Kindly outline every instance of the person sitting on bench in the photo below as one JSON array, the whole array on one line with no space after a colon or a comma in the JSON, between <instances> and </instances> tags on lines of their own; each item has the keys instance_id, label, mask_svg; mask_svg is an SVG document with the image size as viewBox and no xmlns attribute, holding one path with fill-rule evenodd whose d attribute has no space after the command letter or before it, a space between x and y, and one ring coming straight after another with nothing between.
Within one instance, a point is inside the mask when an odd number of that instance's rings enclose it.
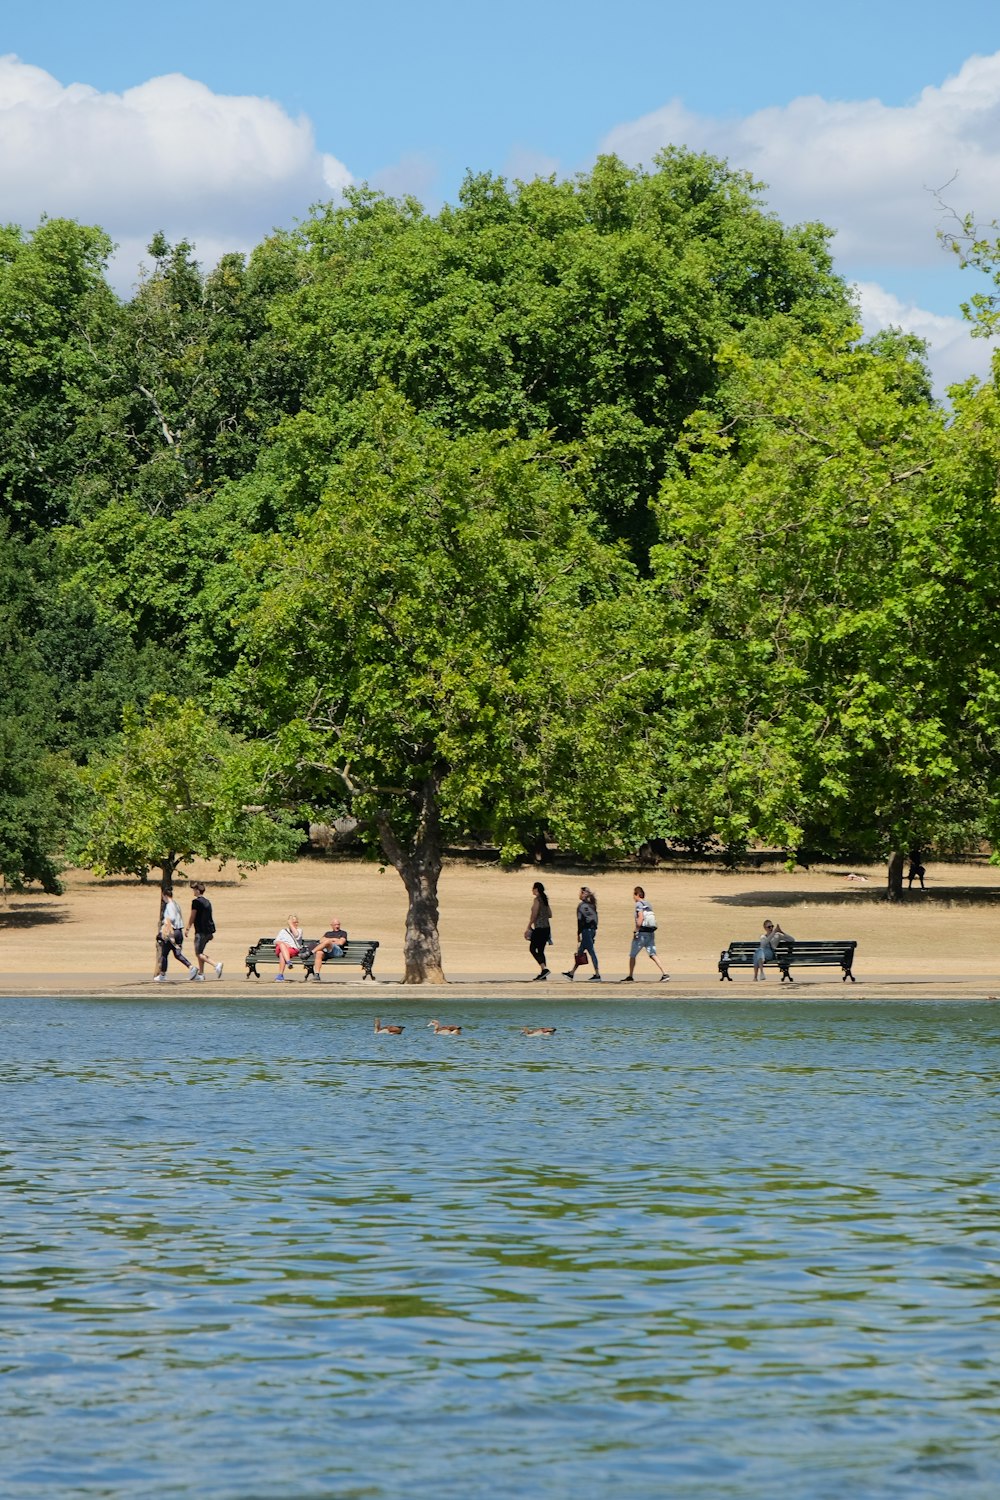
<instances>
[{"instance_id":1,"label":"person sitting on bench","mask_svg":"<svg viewBox=\"0 0 1000 1500\"><path fill-rule=\"evenodd\" d=\"M339 917L333 916L330 927L313 949L313 976L318 982L321 977L321 970L326 957L337 959L343 957L349 934L341 927Z\"/></svg>"},{"instance_id":2,"label":"person sitting on bench","mask_svg":"<svg viewBox=\"0 0 1000 1500\"><path fill-rule=\"evenodd\" d=\"M281 929L274 939L275 949L278 958L279 972L275 977L276 981L283 981L287 965L305 949L306 945L298 916L294 914L288 917L286 926Z\"/></svg>"}]
</instances>

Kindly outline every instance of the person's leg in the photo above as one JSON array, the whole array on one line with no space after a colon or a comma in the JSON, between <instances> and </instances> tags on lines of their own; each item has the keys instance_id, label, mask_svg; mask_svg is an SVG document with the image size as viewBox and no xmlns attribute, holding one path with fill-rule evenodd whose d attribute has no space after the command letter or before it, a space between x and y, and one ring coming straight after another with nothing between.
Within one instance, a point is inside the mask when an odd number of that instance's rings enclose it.
<instances>
[{"instance_id":1,"label":"person's leg","mask_svg":"<svg viewBox=\"0 0 1000 1500\"><path fill-rule=\"evenodd\" d=\"M584 929L581 946L583 950L588 953L594 970L593 979L600 979L599 962L595 946L595 935L593 929Z\"/></svg>"},{"instance_id":2,"label":"person's leg","mask_svg":"<svg viewBox=\"0 0 1000 1500\"><path fill-rule=\"evenodd\" d=\"M545 960L545 950L548 934L546 929L534 929L529 943L529 952L543 974L548 972Z\"/></svg>"}]
</instances>

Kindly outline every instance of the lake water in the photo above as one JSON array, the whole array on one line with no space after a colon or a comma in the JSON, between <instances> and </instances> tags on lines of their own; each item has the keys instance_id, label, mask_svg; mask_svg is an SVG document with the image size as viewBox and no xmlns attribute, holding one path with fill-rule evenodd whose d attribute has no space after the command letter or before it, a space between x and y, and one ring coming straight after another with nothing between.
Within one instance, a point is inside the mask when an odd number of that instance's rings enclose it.
<instances>
[{"instance_id":1,"label":"lake water","mask_svg":"<svg viewBox=\"0 0 1000 1500\"><path fill-rule=\"evenodd\" d=\"M621 1000L604 990L599 1000L448 1001L441 1018L465 1024L462 1038L434 1037L421 996L378 997L387 1019L406 1021L404 1037L372 1036L370 1009L313 995L123 1001L10 1001L2 1003L3 1233L0 1249L0 1492L4 1496L352 1500L427 1497L803 1500L997 1496L1000 1491L1000 1009L990 1005ZM556 1024L553 1038L519 1036L526 1022Z\"/></svg>"}]
</instances>

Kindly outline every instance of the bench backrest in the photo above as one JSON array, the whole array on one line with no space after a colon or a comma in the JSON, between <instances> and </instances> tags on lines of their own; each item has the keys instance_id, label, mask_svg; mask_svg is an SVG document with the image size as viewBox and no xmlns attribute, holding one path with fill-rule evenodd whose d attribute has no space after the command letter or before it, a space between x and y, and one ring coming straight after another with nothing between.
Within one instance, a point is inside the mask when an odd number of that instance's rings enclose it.
<instances>
[{"instance_id":1,"label":"bench backrest","mask_svg":"<svg viewBox=\"0 0 1000 1500\"><path fill-rule=\"evenodd\" d=\"M776 960L789 959L798 963L820 962L826 960L838 961L854 952L857 946L857 940L796 940L790 944L779 939L773 946ZM736 940L730 943L725 951L730 961L751 960L760 945L759 940Z\"/></svg>"},{"instance_id":2,"label":"bench backrest","mask_svg":"<svg viewBox=\"0 0 1000 1500\"><path fill-rule=\"evenodd\" d=\"M358 939L349 939L341 951L340 959L325 958L324 962L361 962L379 947L378 940ZM259 962L277 961L274 939L261 937L250 949L247 956L248 961ZM289 962L311 962L312 952L304 950L293 958ZM310 940L309 944L314 944L320 940Z\"/></svg>"}]
</instances>

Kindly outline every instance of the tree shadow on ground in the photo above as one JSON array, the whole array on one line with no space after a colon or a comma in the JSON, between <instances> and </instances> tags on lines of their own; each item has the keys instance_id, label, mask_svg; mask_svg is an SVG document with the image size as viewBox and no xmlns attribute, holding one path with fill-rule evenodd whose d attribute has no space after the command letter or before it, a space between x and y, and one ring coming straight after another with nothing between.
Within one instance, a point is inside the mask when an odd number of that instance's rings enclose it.
<instances>
[{"instance_id":1,"label":"tree shadow on ground","mask_svg":"<svg viewBox=\"0 0 1000 1500\"><path fill-rule=\"evenodd\" d=\"M890 905L897 910L929 905L934 907L977 906L990 907L1000 905L1000 889L955 886L934 888L923 891L904 891L901 901L891 903L885 886L859 886L825 892L801 892L764 889L759 892L741 892L730 895L713 895L710 899L714 904L742 908L823 906Z\"/></svg>"},{"instance_id":2,"label":"tree shadow on ground","mask_svg":"<svg viewBox=\"0 0 1000 1500\"><path fill-rule=\"evenodd\" d=\"M151 878L144 882L137 877L112 877L100 878L94 877L93 888L100 890L124 889L154 893L159 892L159 879ZM204 881L207 889L241 888L247 883L237 876L229 877L220 877L216 876ZM175 875L173 882L175 889L184 890L191 885L191 877Z\"/></svg>"},{"instance_id":3,"label":"tree shadow on ground","mask_svg":"<svg viewBox=\"0 0 1000 1500\"><path fill-rule=\"evenodd\" d=\"M69 914L66 908L55 908L33 904L6 910L0 907L0 930L22 930L45 925L57 925L67 920Z\"/></svg>"}]
</instances>

